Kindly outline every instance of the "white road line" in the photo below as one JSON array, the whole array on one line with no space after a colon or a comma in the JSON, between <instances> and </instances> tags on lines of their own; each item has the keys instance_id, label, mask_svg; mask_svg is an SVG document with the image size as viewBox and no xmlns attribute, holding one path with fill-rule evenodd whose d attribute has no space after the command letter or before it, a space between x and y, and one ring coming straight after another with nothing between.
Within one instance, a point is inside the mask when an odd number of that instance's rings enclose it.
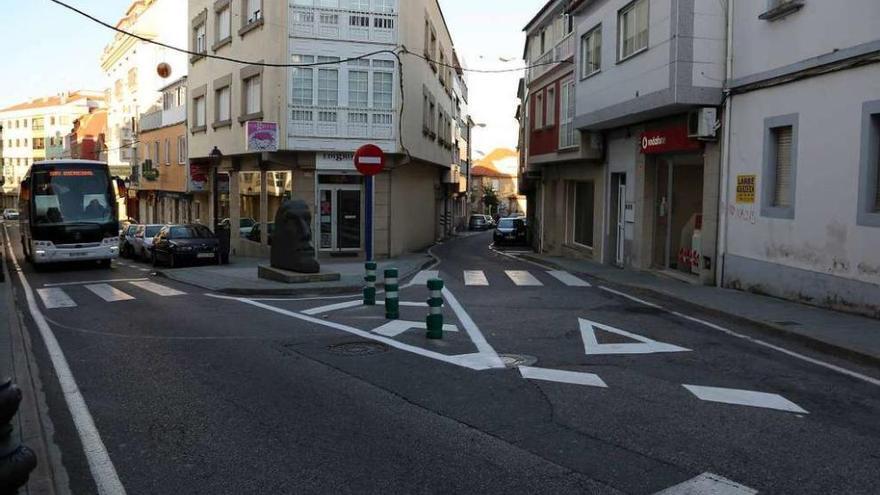
<instances>
[{"instance_id":1,"label":"white road line","mask_svg":"<svg viewBox=\"0 0 880 495\"><path fill-rule=\"evenodd\" d=\"M517 286L542 286L543 284L528 271L516 270L506 270L505 273Z\"/></svg>"},{"instance_id":2,"label":"white road line","mask_svg":"<svg viewBox=\"0 0 880 495\"><path fill-rule=\"evenodd\" d=\"M186 295L186 293L163 285L148 281L134 281L129 284L164 297Z\"/></svg>"},{"instance_id":3,"label":"white road line","mask_svg":"<svg viewBox=\"0 0 880 495\"><path fill-rule=\"evenodd\" d=\"M627 294L604 286L600 286L599 289L608 292L625 298L638 303L651 307L659 309L665 309L660 306Z\"/></svg>"},{"instance_id":4,"label":"white road line","mask_svg":"<svg viewBox=\"0 0 880 495\"><path fill-rule=\"evenodd\" d=\"M772 409L789 412L808 414L808 412L796 404L778 394L767 393L747 390L713 387L690 385L682 385L698 398L705 401Z\"/></svg>"},{"instance_id":5,"label":"white road line","mask_svg":"<svg viewBox=\"0 0 880 495\"><path fill-rule=\"evenodd\" d=\"M591 284L565 271L555 270L551 270L546 272L551 276L555 278L564 284L571 287L591 287Z\"/></svg>"},{"instance_id":6,"label":"white road line","mask_svg":"<svg viewBox=\"0 0 880 495\"><path fill-rule=\"evenodd\" d=\"M475 345L482 354L489 356L492 368L502 368L506 366L493 348L487 341L476 324L458 301L454 295L448 288L443 287L442 294L447 304L453 311Z\"/></svg>"},{"instance_id":7,"label":"white road line","mask_svg":"<svg viewBox=\"0 0 880 495\"><path fill-rule=\"evenodd\" d=\"M464 282L466 286L488 286L489 283L484 272L480 270L469 270L464 272Z\"/></svg>"},{"instance_id":8,"label":"white road line","mask_svg":"<svg viewBox=\"0 0 880 495\"><path fill-rule=\"evenodd\" d=\"M306 310L302 311L303 314L310 315L315 315L334 311L344 309L355 307L364 305L362 300L355 300L353 301L349 301L327 305Z\"/></svg>"},{"instance_id":9,"label":"white road line","mask_svg":"<svg viewBox=\"0 0 880 495\"><path fill-rule=\"evenodd\" d=\"M416 274L416 275L412 280L409 285L426 285L428 280L439 277L439 271L435 270L422 270Z\"/></svg>"},{"instance_id":10,"label":"white road line","mask_svg":"<svg viewBox=\"0 0 880 495\"><path fill-rule=\"evenodd\" d=\"M135 299L132 296L108 284L96 284L92 285L86 285L86 288L107 302L115 302Z\"/></svg>"},{"instance_id":11,"label":"white road line","mask_svg":"<svg viewBox=\"0 0 880 495\"><path fill-rule=\"evenodd\" d=\"M42 300L45 307L48 309L76 307L78 305L60 288L44 288L36 290Z\"/></svg>"},{"instance_id":12,"label":"white road line","mask_svg":"<svg viewBox=\"0 0 880 495\"><path fill-rule=\"evenodd\" d=\"M684 482L656 493L655 495L756 495L758 491L712 473L707 472Z\"/></svg>"},{"instance_id":13,"label":"white road line","mask_svg":"<svg viewBox=\"0 0 880 495\"><path fill-rule=\"evenodd\" d=\"M91 474L96 484L99 495L122 495L126 493L95 424L92 416L80 391L64 354L47 321L39 309L31 287L23 273L10 244L8 232L5 232L6 244L12 262L25 294L29 311L42 337L76 429L81 441Z\"/></svg>"},{"instance_id":14,"label":"white road line","mask_svg":"<svg viewBox=\"0 0 880 495\"><path fill-rule=\"evenodd\" d=\"M138 270L142 272L148 272L151 270L148 268L139 268Z\"/></svg>"},{"instance_id":15,"label":"white road line","mask_svg":"<svg viewBox=\"0 0 880 495\"><path fill-rule=\"evenodd\" d=\"M691 350L671 344L657 341L643 336L581 318L579 318L579 325L586 355L640 354L679 352L687 352ZM595 333L596 329L624 336L639 342L637 343L617 343L599 344Z\"/></svg>"},{"instance_id":16,"label":"white road line","mask_svg":"<svg viewBox=\"0 0 880 495\"><path fill-rule=\"evenodd\" d=\"M549 381L594 387L607 388L607 384L596 374L562 370L541 368L525 366L518 366L519 370L523 378L536 380Z\"/></svg>"},{"instance_id":17,"label":"white road line","mask_svg":"<svg viewBox=\"0 0 880 495\"><path fill-rule=\"evenodd\" d=\"M150 280L147 278L127 278L125 279L117 279L99 280L85 281L71 282L59 283L43 284L43 287L56 287L71 286L84 285L104 283L125 282L139 281L143 281Z\"/></svg>"},{"instance_id":18,"label":"white road line","mask_svg":"<svg viewBox=\"0 0 880 495\"><path fill-rule=\"evenodd\" d=\"M426 322L414 322L402 320L393 320L373 330L374 333L390 337L395 337L410 330L417 329L426 330L427 328ZM458 328L452 324L443 324L443 331L458 332Z\"/></svg>"}]
</instances>

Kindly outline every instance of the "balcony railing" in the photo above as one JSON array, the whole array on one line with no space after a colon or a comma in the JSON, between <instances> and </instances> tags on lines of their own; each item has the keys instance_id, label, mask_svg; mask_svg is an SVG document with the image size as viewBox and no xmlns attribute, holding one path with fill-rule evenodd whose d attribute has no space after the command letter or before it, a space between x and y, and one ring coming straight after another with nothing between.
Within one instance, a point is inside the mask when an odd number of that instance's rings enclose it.
<instances>
[{"instance_id":1,"label":"balcony railing","mask_svg":"<svg viewBox=\"0 0 880 495\"><path fill-rule=\"evenodd\" d=\"M291 105L289 116L289 135L299 137L342 138L357 138L390 140L395 139L395 113L391 110L361 109L337 107L321 107L295 106Z\"/></svg>"},{"instance_id":2,"label":"balcony railing","mask_svg":"<svg viewBox=\"0 0 880 495\"><path fill-rule=\"evenodd\" d=\"M389 14L369 12L358 12L339 9L319 8L296 5L291 5L289 9L291 36L363 41L393 44L397 44L398 34L398 16L394 14Z\"/></svg>"},{"instance_id":3,"label":"balcony railing","mask_svg":"<svg viewBox=\"0 0 880 495\"><path fill-rule=\"evenodd\" d=\"M538 78L556 67L557 63L565 61L573 58L575 50L575 38L571 32L553 47L534 61L529 61L528 65L532 66L527 72L526 77L527 83Z\"/></svg>"}]
</instances>

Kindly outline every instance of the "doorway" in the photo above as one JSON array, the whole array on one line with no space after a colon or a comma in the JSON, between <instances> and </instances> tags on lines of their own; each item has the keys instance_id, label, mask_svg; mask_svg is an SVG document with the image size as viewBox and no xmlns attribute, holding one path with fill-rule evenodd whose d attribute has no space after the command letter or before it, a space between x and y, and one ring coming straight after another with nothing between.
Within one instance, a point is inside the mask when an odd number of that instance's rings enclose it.
<instances>
[{"instance_id":1,"label":"doorway","mask_svg":"<svg viewBox=\"0 0 880 495\"><path fill-rule=\"evenodd\" d=\"M658 158L656 162L655 227L653 254L653 260L655 267L681 274L699 275L702 253L702 239L703 167L702 158L698 155L682 155L682 156Z\"/></svg>"},{"instance_id":2,"label":"doorway","mask_svg":"<svg viewBox=\"0 0 880 495\"><path fill-rule=\"evenodd\" d=\"M321 185L318 191L319 207L318 226L320 250L334 252L359 251L362 246L362 209L363 205L361 189L360 185L338 184L336 185Z\"/></svg>"},{"instance_id":3,"label":"doorway","mask_svg":"<svg viewBox=\"0 0 880 495\"><path fill-rule=\"evenodd\" d=\"M625 262L625 241L626 209L626 173L611 173L611 208L609 208L610 241L609 245L612 246L612 258L611 263L619 267L623 267Z\"/></svg>"}]
</instances>

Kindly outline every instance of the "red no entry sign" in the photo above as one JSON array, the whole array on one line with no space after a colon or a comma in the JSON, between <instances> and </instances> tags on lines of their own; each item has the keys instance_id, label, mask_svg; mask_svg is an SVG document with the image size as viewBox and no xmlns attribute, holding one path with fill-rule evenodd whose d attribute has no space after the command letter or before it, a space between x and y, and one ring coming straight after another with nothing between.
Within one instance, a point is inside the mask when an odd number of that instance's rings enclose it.
<instances>
[{"instance_id":1,"label":"red no entry sign","mask_svg":"<svg viewBox=\"0 0 880 495\"><path fill-rule=\"evenodd\" d=\"M372 176L381 173L385 164L385 153L378 147L370 143L359 148L354 155L354 162L355 166L360 173L366 176Z\"/></svg>"}]
</instances>

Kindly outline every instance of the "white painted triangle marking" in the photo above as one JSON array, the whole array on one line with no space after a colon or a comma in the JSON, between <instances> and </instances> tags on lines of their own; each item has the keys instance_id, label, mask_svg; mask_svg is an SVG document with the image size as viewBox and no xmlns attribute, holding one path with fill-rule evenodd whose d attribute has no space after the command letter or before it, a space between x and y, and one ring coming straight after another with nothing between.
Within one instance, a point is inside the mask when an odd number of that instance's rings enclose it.
<instances>
[{"instance_id":1,"label":"white painted triangle marking","mask_svg":"<svg viewBox=\"0 0 880 495\"><path fill-rule=\"evenodd\" d=\"M522 378L589 386L607 388L607 384L596 374L553 369L540 368L525 366L518 366Z\"/></svg>"},{"instance_id":2,"label":"white painted triangle marking","mask_svg":"<svg viewBox=\"0 0 880 495\"><path fill-rule=\"evenodd\" d=\"M715 474L706 472L694 478L656 493L655 495L756 495L758 491Z\"/></svg>"},{"instance_id":3,"label":"white painted triangle marking","mask_svg":"<svg viewBox=\"0 0 880 495\"><path fill-rule=\"evenodd\" d=\"M796 404L777 394L737 389L688 385L682 385L698 398L705 401L772 409L803 414L808 414L808 412Z\"/></svg>"},{"instance_id":4,"label":"white painted triangle marking","mask_svg":"<svg viewBox=\"0 0 880 495\"><path fill-rule=\"evenodd\" d=\"M572 287L591 287L591 284L565 271L552 270L547 272L549 275L555 278L567 286Z\"/></svg>"},{"instance_id":5,"label":"white painted triangle marking","mask_svg":"<svg viewBox=\"0 0 880 495\"><path fill-rule=\"evenodd\" d=\"M44 306L49 309L76 307L78 305L60 288L41 288L36 290L43 302Z\"/></svg>"},{"instance_id":6,"label":"white painted triangle marking","mask_svg":"<svg viewBox=\"0 0 880 495\"><path fill-rule=\"evenodd\" d=\"M373 332L382 335L389 337L395 337L410 330L417 329L427 330L426 322L416 322L401 320L393 320L373 330ZM443 324L443 331L459 332L458 328L452 324Z\"/></svg>"},{"instance_id":7,"label":"white painted triangle marking","mask_svg":"<svg viewBox=\"0 0 880 495\"><path fill-rule=\"evenodd\" d=\"M691 350L675 345L656 341L646 337L588 320L579 318L579 323L584 345L585 354L590 355L633 354L645 354L669 352L686 352ZM601 330L625 336L639 342L637 343L621 343L599 344L595 334L595 329Z\"/></svg>"}]
</instances>

